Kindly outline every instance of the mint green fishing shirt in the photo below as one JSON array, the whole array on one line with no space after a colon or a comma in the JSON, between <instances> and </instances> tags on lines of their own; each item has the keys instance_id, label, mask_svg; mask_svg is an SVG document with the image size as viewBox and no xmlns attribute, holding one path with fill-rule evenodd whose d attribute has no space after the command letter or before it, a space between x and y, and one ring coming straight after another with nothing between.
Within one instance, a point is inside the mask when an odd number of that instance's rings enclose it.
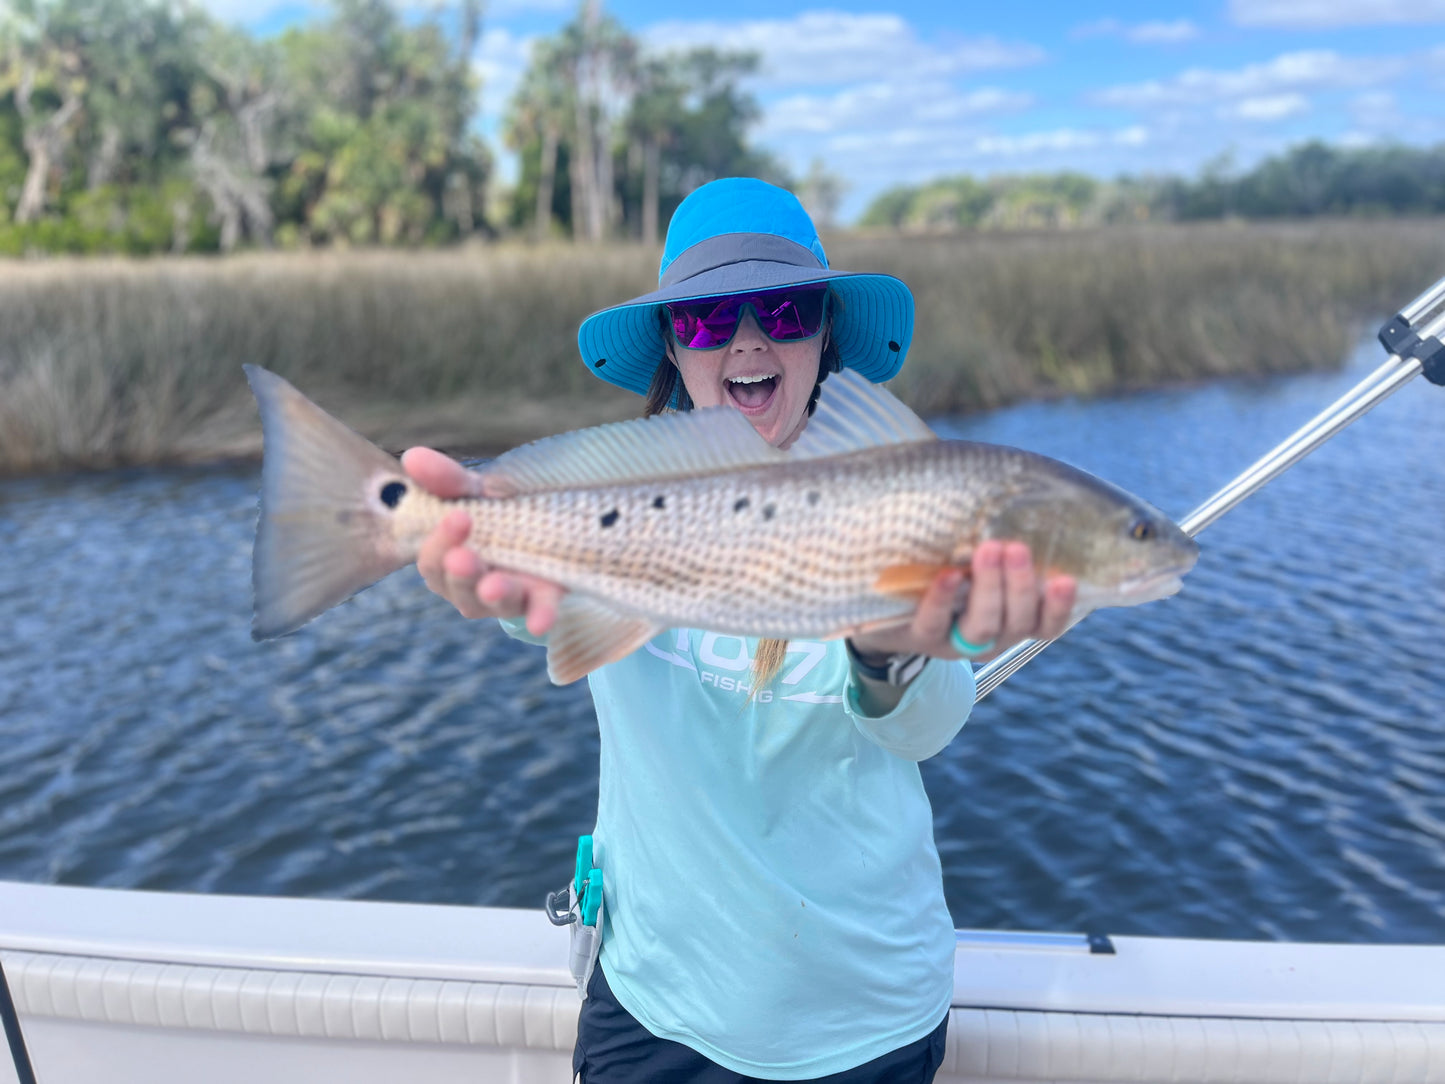
<instances>
[{"instance_id":1,"label":"mint green fishing shirt","mask_svg":"<svg viewBox=\"0 0 1445 1084\"><path fill-rule=\"evenodd\" d=\"M690 630L668 630L626 658L589 676L600 729L600 791L594 842L597 864L604 870L605 918L601 965L617 1000L654 1035L681 1042L731 1070L766 1079L810 1078L849 1069L922 1037L935 1028L951 1005L955 941L932 830L932 814L916 762L942 750L964 724L974 702L974 679L968 664L931 660L891 713L875 719L862 714L843 642L793 641L779 676L749 703L750 667L757 640ZM519 619L502 623L509 633L529 640Z\"/></svg>"}]
</instances>

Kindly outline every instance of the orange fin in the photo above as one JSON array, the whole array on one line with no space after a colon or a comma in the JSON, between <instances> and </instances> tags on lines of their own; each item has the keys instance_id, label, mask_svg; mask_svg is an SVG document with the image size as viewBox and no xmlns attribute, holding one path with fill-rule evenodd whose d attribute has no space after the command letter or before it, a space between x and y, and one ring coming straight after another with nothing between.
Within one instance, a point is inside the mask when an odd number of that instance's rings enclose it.
<instances>
[{"instance_id":1,"label":"orange fin","mask_svg":"<svg viewBox=\"0 0 1445 1084\"><path fill-rule=\"evenodd\" d=\"M547 664L549 677L554 684L565 685L584 677L597 668L625 657L661 631L646 619L620 615L600 601L575 593L567 593L563 598L555 625L548 636Z\"/></svg>"},{"instance_id":2,"label":"orange fin","mask_svg":"<svg viewBox=\"0 0 1445 1084\"><path fill-rule=\"evenodd\" d=\"M867 621L821 638L827 640L863 635L894 628L898 628L909 624L912 618L912 612L906 612L896 616L879 618Z\"/></svg>"},{"instance_id":3,"label":"orange fin","mask_svg":"<svg viewBox=\"0 0 1445 1084\"><path fill-rule=\"evenodd\" d=\"M873 591L885 595L916 599L921 599L938 575L950 567L948 564L922 563L912 563L888 566L882 570L872 586Z\"/></svg>"}]
</instances>

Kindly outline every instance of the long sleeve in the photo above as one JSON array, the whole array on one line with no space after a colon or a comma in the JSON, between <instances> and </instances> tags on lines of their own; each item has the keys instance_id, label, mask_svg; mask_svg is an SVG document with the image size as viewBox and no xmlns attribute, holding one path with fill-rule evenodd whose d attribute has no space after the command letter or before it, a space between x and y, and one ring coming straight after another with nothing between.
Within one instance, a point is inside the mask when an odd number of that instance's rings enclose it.
<instances>
[{"instance_id":1,"label":"long sleeve","mask_svg":"<svg viewBox=\"0 0 1445 1084\"><path fill-rule=\"evenodd\" d=\"M859 702L859 678L850 671L844 691L844 707L861 733L880 747L904 759L920 761L937 754L955 737L971 713L976 693L976 685L972 669L966 662L932 659L906 689L898 704L884 716L872 717L863 712Z\"/></svg>"}]
</instances>

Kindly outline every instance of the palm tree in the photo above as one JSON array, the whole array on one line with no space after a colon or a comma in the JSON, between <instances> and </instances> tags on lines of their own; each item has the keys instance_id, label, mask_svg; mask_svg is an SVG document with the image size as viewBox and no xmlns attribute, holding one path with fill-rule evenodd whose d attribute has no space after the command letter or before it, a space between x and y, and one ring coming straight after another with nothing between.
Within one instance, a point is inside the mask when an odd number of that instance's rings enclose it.
<instances>
[{"instance_id":1,"label":"palm tree","mask_svg":"<svg viewBox=\"0 0 1445 1084\"><path fill-rule=\"evenodd\" d=\"M550 234L559 144L573 111L568 85L563 75L558 42L543 39L534 46L530 65L510 103L506 134L509 145L519 151L524 151L535 137L540 145L540 176L534 212L534 238L540 242Z\"/></svg>"}]
</instances>

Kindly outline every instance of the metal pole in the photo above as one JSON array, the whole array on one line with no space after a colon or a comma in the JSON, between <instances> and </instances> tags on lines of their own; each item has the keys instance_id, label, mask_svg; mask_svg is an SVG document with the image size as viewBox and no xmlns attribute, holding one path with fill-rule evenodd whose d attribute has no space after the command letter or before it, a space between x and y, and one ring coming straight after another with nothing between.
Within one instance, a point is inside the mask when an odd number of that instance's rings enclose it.
<instances>
[{"instance_id":1,"label":"metal pole","mask_svg":"<svg viewBox=\"0 0 1445 1084\"><path fill-rule=\"evenodd\" d=\"M0 1025L7 1040L16 1076L20 1084L36 1084L36 1079L21 1030L18 1013L6 980L2 963L0 963Z\"/></svg>"},{"instance_id":2,"label":"metal pole","mask_svg":"<svg viewBox=\"0 0 1445 1084\"><path fill-rule=\"evenodd\" d=\"M1420 358L1391 355L1390 359L1180 521L1180 528L1192 537L1417 376L1423 368ZM1047 647L1053 640L1025 640L980 669L977 676L976 703ZM1445 300L1445 277L1405 308L1397 319L1412 320L1433 310ZM1415 333L1423 340L1439 339L1445 332L1445 312Z\"/></svg>"}]
</instances>

